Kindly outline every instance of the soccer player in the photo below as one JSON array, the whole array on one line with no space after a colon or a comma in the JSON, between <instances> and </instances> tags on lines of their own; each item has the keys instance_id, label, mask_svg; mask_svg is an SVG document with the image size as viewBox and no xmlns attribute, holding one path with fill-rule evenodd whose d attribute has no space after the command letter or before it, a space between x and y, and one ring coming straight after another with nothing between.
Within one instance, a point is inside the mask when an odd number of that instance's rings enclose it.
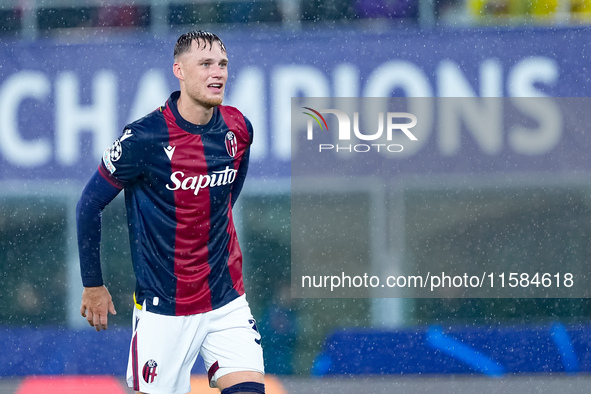
<instances>
[{"instance_id":1,"label":"soccer player","mask_svg":"<svg viewBox=\"0 0 591 394\"><path fill-rule=\"evenodd\" d=\"M247 172L253 133L251 123L235 108L221 105L228 75L228 60L225 45L215 34L198 30L183 34L175 44L173 72L180 82L180 91L172 93L165 105L125 127L122 134L104 154L98 168L85 187L77 206L78 241L83 286L81 313L97 331L107 329L108 313L116 313L109 291L103 284L100 260L101 211L124 189L133 267L136 278L134 318L127 374L127 384L136 391L144 393L186 393L190 391L190 372L199 352L204 359L211 387L218 387L222 393L264 393L264 373L261 338L245 298L242 273L242 257L232 218L232 208L240 192Z\"/></svg>"}]
</instances>

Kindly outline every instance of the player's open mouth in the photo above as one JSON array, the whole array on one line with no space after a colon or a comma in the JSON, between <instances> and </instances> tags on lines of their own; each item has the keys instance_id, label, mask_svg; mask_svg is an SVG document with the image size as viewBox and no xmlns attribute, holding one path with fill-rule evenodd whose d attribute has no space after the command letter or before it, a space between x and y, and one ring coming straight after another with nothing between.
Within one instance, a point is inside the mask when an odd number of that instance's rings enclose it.
<instances>
[{"instance_id":1,"label":"player's open mouth","mask_svg":"<svg viewBox=\"0 0 591 394\"><path fill-rule=\"evenodd\" d=\"M222 89L223 85L224 84L219 83L213 83L215 84L210 84L209 83L208 88L211 89L218 91Z\"/></svg>"}]
</instances>

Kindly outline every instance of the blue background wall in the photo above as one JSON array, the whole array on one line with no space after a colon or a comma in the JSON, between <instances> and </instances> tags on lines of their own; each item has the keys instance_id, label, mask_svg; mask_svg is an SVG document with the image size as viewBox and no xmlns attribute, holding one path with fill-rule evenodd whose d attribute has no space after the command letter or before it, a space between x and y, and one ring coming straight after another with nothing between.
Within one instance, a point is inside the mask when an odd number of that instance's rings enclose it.
<instances>
[{"instance_id":1,"label":"blue background wall","mask_svg":"<svg viewBox=\"0 0 591 394\"><path fill-rule=\"evenodd\" d=\"M290 97L430 96L524 96L585 97L591 94L588 66L591 29L568 29L460 30L422 31L410 30L373 33L348 30L329 30L300 32L278 31L259 33L236 31L219 32L227 44L230 60L230 77L226 103L240 107L255 125L257 143L253 149L253 176L280 177L289 176ZM174 36L155 39L147 34L123 39L104 37L96 41L82 43L61 41L3 42L0 47L0 180L19 179L84 180L96 166L101 153L118 135L126 123L160 106L178 84L171 72Z\"/></svg>"}]
</instances>

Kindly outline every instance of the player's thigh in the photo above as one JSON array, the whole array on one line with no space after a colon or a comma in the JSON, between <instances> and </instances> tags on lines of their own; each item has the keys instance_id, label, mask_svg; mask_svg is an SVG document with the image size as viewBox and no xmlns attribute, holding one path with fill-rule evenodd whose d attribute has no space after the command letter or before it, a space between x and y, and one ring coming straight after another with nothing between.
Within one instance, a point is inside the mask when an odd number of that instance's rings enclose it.
<instances>
[{"instance_id":1,"label":"player's thigh","mask_svg":"<svg viewBox=\"0 0 591 394\"><path fill-rule=\"evenodd\" d=\"M216 387L217 380L226 375L243 372L256 373L251 376L258 378L254 381L259 382L264 373L263 354L261 344L261 337L256 326L256 323L243 296L216 312L215 317L211 319L208 333L201 347L201 351L212 387ZM241 375L232 375L236 377Z\"/></svg>"},{"instance_id":2,"label":"player's thigh","mask_svg":"<svg viewBox=\"0 0 591 394\"><path fill-rule=\"evenodd\" d=\"M190 372L198 354L199 346L203 339L204 334L200 337L199 316L181 317L159 315L139 310L135 315L137 322L132 339L128 364L127 377L128 386L139 392L160 393L190 392Z\"/></svg>"},{"instance_id":3,"label":"player's thigh","mask_svg":"<svg viewBox=\"0 0 591 394\"><path fill-rule=\"evenodd\" d=\"M229 373L218 378L216 382L217 387L221 390L235 385L239 383L246 382L254 382L264 384L264 376L261 372L247 371L241 371L239 372L235 372Z\"/></svg>"}]
</instances>

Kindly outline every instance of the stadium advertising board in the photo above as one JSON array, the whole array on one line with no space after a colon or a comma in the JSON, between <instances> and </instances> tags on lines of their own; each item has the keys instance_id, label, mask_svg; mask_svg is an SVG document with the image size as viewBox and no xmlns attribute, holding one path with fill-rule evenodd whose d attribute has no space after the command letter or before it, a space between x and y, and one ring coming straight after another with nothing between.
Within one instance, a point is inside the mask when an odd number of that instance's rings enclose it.
<instances>
[{"instance_id":1,"label":"stadium advertising board","mask_svg":"<svg viewBox=\"0 0 591 394\"><path fill-rule=\"evenodd\" d=\"M230 59L230 76L226 103L240 107L255 126L256 142L252 152L253 164L251 174L256 177L289 177L291 155L290 120L291 97L384 97L393 96L428 97L546 97L589 96L590 90L586 68L586 46L591 34L587 29L543 30L491 30L478 31L401 32L393 31L381 34L337 31L262 34L238 32L219 32L226 42ZM122 131L125 123L138 118L162 104L178 84L171 72L172 56L166 48L171 48L175 37L164 37L161 41L145 35L124 40L105 38L95 42L73 43L56 41L6 42L0 48L2 71L0 77L0 180L83 180L95 169L102 153ZM480 148L473 152L486 158L504 144L517 152L526 148L509 135L503 137L497 136L477 141ZM439 154L445 155L458 150L451 129L442 132ZM548 147L539 144L557 144L552 139L565 137L548 135L541 143L527 145L540 152Z\"/></svg>"}]
</instances>

